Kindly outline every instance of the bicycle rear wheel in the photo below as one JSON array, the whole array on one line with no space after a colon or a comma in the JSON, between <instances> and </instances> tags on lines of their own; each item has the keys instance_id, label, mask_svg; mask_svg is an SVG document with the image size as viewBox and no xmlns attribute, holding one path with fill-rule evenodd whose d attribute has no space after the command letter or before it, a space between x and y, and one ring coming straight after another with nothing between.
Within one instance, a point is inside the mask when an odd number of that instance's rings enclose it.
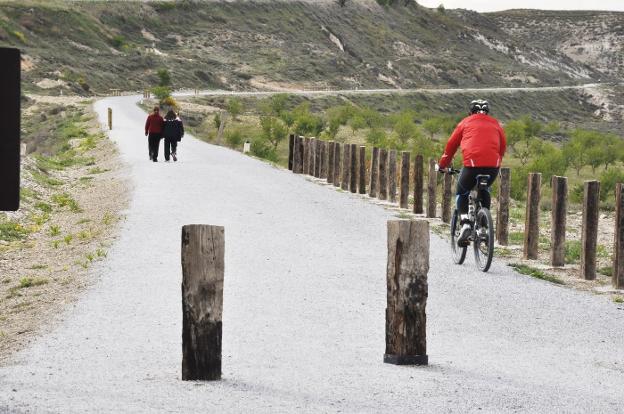
<instances>
[{"instance_id":1,"label":"bicycle rear wheel","mask_svg":"<svg viewBox=\"0 0 624 414\"><path fill-rule=\"evenodd\" d=\"M491 265L494 249L494 245L493 224L490 212L487 208L481 208L478 212L475 220L474 239L473 245L474 247L475 261L479 269L484 272L488 271Z\"/></svg>"},{"instance_id":2,"label":"bicycle rear wheel","mask_svg":"<svg viewBox=\"0 0 624 414\"><path fill-rule=\"evenodd\" d=\"M457 240L460 235L461 228L458 211L455 209L452 216L450 229L451 233L451 248L453 256L453 260L455 264L463 264L466 256L467 251L467 247L461 247L457 245Z\"/></svg>"}]
</instances>

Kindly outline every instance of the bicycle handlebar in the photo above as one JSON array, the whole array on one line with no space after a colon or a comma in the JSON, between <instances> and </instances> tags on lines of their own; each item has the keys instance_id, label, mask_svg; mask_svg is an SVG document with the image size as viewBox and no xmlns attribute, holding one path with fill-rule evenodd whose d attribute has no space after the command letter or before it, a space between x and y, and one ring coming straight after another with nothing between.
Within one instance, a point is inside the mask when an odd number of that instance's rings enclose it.
<instances>
[{"instance_id":1,"label":"bicycle handlebar","mask_svg":"<svg viewBox=\"0 0 624 414\"><path fill-rule=\"evenodd\" d=\"M440 173L447 174L455 175L460 173L460 170L456 169L454 169L451 167L450 167L446 169L442 169L438 170Z\"/></svg>"}]
</instances>

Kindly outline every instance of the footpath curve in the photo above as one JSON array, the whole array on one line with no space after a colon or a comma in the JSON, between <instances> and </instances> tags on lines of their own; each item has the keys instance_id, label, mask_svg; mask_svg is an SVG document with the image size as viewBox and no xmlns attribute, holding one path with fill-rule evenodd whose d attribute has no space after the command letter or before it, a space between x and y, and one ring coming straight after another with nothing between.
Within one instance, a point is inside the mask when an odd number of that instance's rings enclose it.
<instances>
[{"instance_id":1,"label":"footpath curve","mask_svg":"<svg viewBox=\"0 0 624 414\"><path fill-rule=\"evenodd\" d=\"M394 213L351 194L338 192L231 150L207 144L186 136L180 145L180 163L151 163L142 131L145 114L136 106L139 96L100 99L94 106L104 124L107 106L113 108L114 128L110 134L130 168L134 190L118 239L105 260L93 268L96 282L54 328L0 369L0 412L359 412L471 411L582 412L622 412L624 379L624 311L606 298L559 287L514 273L511 269L496 263L488 275L476 271L470 258L462 268L452 265L445 241L432 234L428 309L428 367L400 367L383 364L385 300L386 222ZM181 303L180 228L189 222L225 225L226 259L223 328L223 381L212 383L181 382Z\"/></svg>"}]
</instances>

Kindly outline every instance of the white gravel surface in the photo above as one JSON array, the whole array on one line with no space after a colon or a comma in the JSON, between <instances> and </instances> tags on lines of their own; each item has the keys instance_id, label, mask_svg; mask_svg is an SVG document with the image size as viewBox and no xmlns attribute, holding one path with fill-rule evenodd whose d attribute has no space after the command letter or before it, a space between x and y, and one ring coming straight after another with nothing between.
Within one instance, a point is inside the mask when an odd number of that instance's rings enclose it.
<instances>
[{"instance_id":1,"label":"white gravel surface","mask_svg":"<svg viewBox=\"0 0 624 414\"><path fill-rule=\"evenodd\" d=\"M97 102L96 108L103 123L107 106L113 107L114 129L110 135L118 144L124 160L132 165L133 196L121 234L105 260L93 268L98 281L71 310L63 314L57 327L0 369L0 412L151 412L469 412L624 412L624 309L605 298L567 289L519 275L496 262L487 275L476 271L470 258L462 268L452 265L446 242L432 234L428 313L428 367L402 367L383 364L386 248L386 222L394 214L351 194L339 192L228 149L212 146L186 136L179 147L179 163L148 162L146 137L142 133L145 114L134 104L139 97L116 97ZM181 225L191 223L225 225L226 263L223 332L223 381L211 383L181 382L181 282L180 245Z\"/></svg>"}]
</instances>

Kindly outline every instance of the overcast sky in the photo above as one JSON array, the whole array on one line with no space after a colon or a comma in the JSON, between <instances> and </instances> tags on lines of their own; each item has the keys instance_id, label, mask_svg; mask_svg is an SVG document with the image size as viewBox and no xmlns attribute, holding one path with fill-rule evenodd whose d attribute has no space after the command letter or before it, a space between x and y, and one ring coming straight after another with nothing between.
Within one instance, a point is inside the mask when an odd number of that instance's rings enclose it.
<instances>
[{"instance_id":1,"label":"overcast sky","mask_svg":"<svg viewBox=\"0 0 624 414\"><path fill-rule=\"evenodd\" d=\"M417 0L418 3L426 7L436 7L442 3L447 9L458 8L470 9L478 11L496 11L521 8L526 9L570 10L603 10L624 11L624 0L551 0L547 1L541 0L473 0L469 1L463 0Z\"/></svg>"}]
</instances>

